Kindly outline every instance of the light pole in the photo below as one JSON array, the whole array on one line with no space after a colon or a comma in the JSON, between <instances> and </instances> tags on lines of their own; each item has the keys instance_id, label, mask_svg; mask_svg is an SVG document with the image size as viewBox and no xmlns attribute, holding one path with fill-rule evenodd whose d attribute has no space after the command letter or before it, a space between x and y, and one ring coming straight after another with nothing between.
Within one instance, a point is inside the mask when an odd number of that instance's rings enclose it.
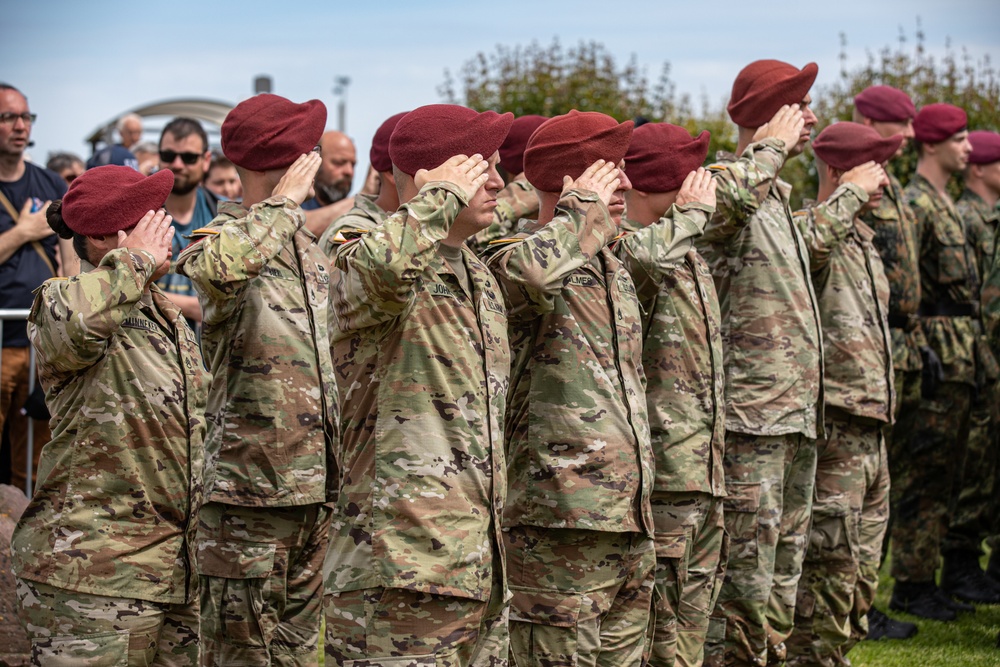
<instances>
[{"instance_id":1,"label":"light pole","mask_svg":"<svg viewBox=\"0 0 1000 667\"><path fill-rule=\"evenodd\" d=\"M332 92L338 97L337 114L337 130L346 134L346 109L347 89L351 82L350 77L344 76L338 76L334 78L335 85Z\"/></svg>"}]
</instances>

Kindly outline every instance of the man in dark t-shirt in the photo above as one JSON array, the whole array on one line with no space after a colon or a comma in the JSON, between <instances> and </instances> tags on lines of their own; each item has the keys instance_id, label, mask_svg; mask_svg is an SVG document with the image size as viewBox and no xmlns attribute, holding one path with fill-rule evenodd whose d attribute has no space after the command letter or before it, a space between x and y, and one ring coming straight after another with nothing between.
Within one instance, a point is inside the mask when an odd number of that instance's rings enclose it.
<instances>
[{"instance_id":1,"label":"man in dark t-shirt","mask_svg":"<svg viewBox=\"0 0 1000 667\"><path fill-rule=\"evenodd\" d=\"M0 309L28 309L32 305L34 289L58 273L58 240L45 220L45 211L50 201L61 198L66 190L65 182L58 174L26 162L24 156L34 119L24 95L14 87L0 82L0 192L5 200L0 207ZM12 482L26 491L28 418L20 413L28 396L30 352L24 319L4 321L0 362L0 429L8 422L11 447ZM34 468L40 448L49 438L47 420L34 420Z\"/></svg>"}]
</instances>

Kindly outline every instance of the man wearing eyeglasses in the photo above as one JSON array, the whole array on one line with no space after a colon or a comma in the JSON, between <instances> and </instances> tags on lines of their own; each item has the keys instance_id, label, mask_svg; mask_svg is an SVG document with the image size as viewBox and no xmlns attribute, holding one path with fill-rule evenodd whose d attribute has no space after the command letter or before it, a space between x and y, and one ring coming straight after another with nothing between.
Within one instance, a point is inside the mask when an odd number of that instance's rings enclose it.
<instances>
[{"instance_id":1,"label":"man wearing eyeglasses","mask_svg":"<svg viewBox=\"0 0 1000 667\"><path fill-rule=\"evenodd\" d=\"M0 223L0 309L28 309L33 301L32 291L59 272L57 239L46 222L45 212L50 201L61 198L66 191L66 184L58 174L29 163L24 158L35 116L30 110L25 96L16 87L0 83ZM4 322L0 363L0 431L9 419L12 460L12 482L25 490L27 455L27 417L20 412L28 396L30 360L30 351L24 319ZM34 425L35 463L42 445L49 440L47 421L38 419Z\"/></svg>"},{"instance_id":2,"label":"man wearing eyeglasses","mask_svg":"<svg viewBox=\"0 0 1000 667\"><path fill-rule=\"evenodd\" d=\"M216 196L200 186L211 161L207 134L199 121L189 118L179 117L174 119L163 128L159 143L159 169L169 169L174 175L174 186L165 203L165 209L173 218L174 236L172 256L176 259L189 243L189 237L193 230L207 226L216 215L218 200ZM201 308L191 280L185 276L178 275L172 266L171 272L157 282L171 300L177 305L192 324L201 322L202 317Z\"/></svg>"}]
</instances>

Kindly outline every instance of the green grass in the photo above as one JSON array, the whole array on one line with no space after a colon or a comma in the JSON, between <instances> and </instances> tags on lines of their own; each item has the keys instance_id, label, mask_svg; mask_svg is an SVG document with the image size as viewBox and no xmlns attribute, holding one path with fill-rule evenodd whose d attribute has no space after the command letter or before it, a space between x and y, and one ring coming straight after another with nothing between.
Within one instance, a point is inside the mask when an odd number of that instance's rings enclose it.
<instances>
[{"instance_id":1,"label":"green grass","mask_svg":"<svg viewBox=\"0 0 1000 667\"><path fill-rule=\"evenodd\" d=\"M878 608L898 619L916 623L919 628L918 635L908 640L883 640L875 642L862 642L847 655L855 667L1000 667L1000 648L996 648L997 636L1000 631L1000 605L989 606L979 605L974 614L960 613L958 620L948 623L926 620L907 614L890 610L889 605L893 580L888 576L889 566L888 561L882 569L876 603Z\"/></svg>"}]
</instances>

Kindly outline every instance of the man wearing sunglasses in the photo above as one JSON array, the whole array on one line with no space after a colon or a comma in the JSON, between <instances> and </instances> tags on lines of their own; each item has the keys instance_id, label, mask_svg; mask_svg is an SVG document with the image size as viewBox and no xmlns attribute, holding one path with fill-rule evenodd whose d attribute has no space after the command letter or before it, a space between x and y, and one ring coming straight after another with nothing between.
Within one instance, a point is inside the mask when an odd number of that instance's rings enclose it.
<instances>
[{"instance_id":1,"label":"man wearing sunglasses","mask_svg":"<svg viewBox=\"0 0 1000 667\"><path fill-rule=\"evenodd\" d=\"M207 134L198 120L178 116L164 127L159 142L159 169L171 171L174 175L174 185L165 203L165 209L173 218L172 224L174 228L173 256L175 260L189 243L189 237L192 231L206 226L216 216L218 197L200 186L211 161ZM157 282L168 296L181 309L192 325L201 321L202 316L197 294L190 279L177 274L172 267L171 271Z\"/></svg>"}]
</instances>

